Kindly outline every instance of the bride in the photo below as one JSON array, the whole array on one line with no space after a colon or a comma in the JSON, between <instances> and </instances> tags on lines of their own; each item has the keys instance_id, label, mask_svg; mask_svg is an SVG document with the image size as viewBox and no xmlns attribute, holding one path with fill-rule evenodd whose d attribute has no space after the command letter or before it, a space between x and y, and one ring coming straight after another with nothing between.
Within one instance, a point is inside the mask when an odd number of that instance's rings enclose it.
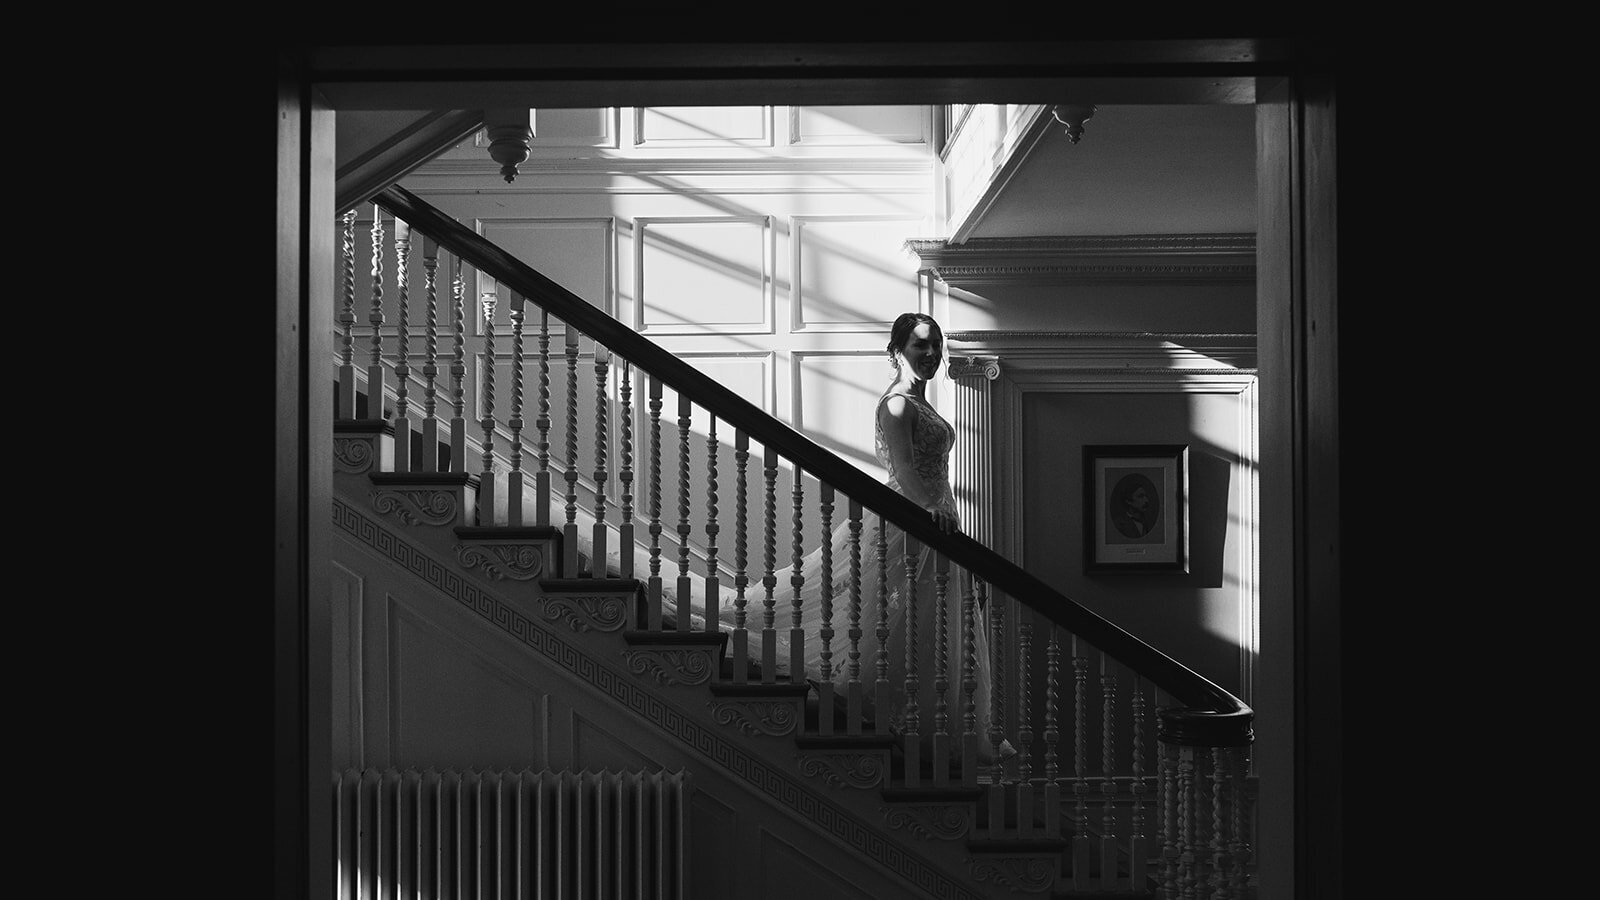
<instances>
[{"instance_id":1,"label":"bride","mask_svg":"<svg viewBox=\"0 0 1600 900\"><path fill-rule=\"evenodd\" d=\"M941 604L934 552L925 546L919 548L912 593L908 589L905 532L864 509L860 534L860 612L859 675L867 723L875 720L874 686L879 673L879 527L883 524L887 589L887 720L894 733L908 734L913 707L907 692L907 613L915 614L916 728L924 745L931 745L939 699L937 688L938 619L945 616L945 730L956 748L965 729L966 697L963 685L963 600L971 588L970 575L952 563ZM960 521L949 477L949 455L955 440L954 428L928 403L927 384L938 373L944 352L943 330L931 316L905 312L894 321L886 351L895 376L875 406L875 455L888 472L887 484L925 510L941 532L959 531ZM847 522L833 530L831 542L831 627L829 679L835 686L836 708L844 709L852 673L849 649L849 530ZM823 680L823 628L822 548L802 560L801 622L807 678ZM990 670L986 612L973 602L974 702L980 761L990 762L989 726ZM779 601L777 623L779 672L787 668L790 602ZM1014 752L1008 743L1001 746L1002 756Z\"/></svg>"}]
</instances>

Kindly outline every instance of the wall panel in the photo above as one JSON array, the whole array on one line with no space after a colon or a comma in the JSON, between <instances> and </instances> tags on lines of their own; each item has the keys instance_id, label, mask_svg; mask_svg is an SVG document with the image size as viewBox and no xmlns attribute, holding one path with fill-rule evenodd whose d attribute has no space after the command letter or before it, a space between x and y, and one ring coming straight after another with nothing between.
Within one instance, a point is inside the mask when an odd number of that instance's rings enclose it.
<instances>
[{"instance_id":1,"label":"wall panel","mask_svg":"<svg viewBox=\"0 0 1600 900\"><path fill-rule=\"evenodd\" d=\"M390 623L389 683L390 737L393 758L407 765L443 765L468 753L477 765L517 767L542 764L543 705L550 701L543 688L519 678L492 658L447 632L407 602L391 594L388 604Z\"/></svg>"},{"instance_id":2,"label":"wall panel","mask_svg":"<svg viewBox=\"0 0 1600 900\"><path fill-rule=\"evenodd\" d=\"M661 107L636 109L636 144L641 147L694 148L721 148L729 146L770 146L773 142L773 109L769 107L736 106L720 107Z\"/></svg>"},{"instance_id":3,"label":"wall panel","mask_svg":"<svg viewBox=\"0 0 1600 900\"><path fill-rule=\"evenodd\" d=\"M642 218L635 219L637 330L647 334L660 333L694 334L770 332L772 327L773 247L771 220L768 216L732 216L708 218Z\"/></svg>"},{"instance_id":4,"label":"wall panel","mask_svg":"<svg viewBox=\"0 0 1600 900\"><path fill-rule=\"evenodd\" d=\"M905 240L919 231L921 222L914 218L869 216L795 216L791 229L794 254L791 327L796 330L816 329L864 331L885 334L898 313L919 310L920 288L915 259L902 251Z\"/></svg>"}]
</instances>

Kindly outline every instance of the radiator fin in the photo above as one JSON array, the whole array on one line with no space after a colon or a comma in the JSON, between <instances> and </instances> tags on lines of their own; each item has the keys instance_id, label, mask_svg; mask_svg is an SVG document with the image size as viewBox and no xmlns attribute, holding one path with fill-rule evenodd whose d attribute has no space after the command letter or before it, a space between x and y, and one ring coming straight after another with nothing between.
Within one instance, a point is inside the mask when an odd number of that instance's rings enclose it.
<instances>
[{"instance_id":1,"label":"radiator fin","mask_svg":"<svg viewBox=\"0 0 1600 900\"><path fill-rule=\"evenodd\" d=\"M550 771L369 769L346 769L333 776L337 900L621 900L626 897L683 900L687 895L687 772Z\"/></svg>"}]
</instances>

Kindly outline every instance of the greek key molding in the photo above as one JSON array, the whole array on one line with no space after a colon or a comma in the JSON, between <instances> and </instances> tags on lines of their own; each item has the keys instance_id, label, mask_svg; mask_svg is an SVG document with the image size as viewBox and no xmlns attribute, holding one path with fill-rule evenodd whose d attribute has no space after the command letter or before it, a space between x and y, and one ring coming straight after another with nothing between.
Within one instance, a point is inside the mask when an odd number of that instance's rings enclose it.
<instances>
[{"instance_id":1,"label":"greek key molding","mask_svg":"<svg viewBox=\"0 0 1600 900\"><path fill-rule=\"evenodd\" d=\"M383 514L393 515L407 525L446 525L456 522L460 513L460 506L456 498L456 491L451 489L374 489L370 495L374 509Z\"/></svg>"},{"instance_id":2,"label":"greek key molding","mask_svg":"<svg viewBox=\"0 0 1600 900\"><path fill-rule=\"evenodd\" d=\"M887 826L895 830L903 829L920 839L924 840L960 838L968 832L973 814L971 804L930 803L926 804L899 804L882 808Z\"/></svg>"},{"instance_id":3,"label":"greek key molding","mask_svg":"<svg viewBox=\"0 0 1600 900\"><path fill-rule=\"evenodd\" d=\"M724 725L736 725L743 732L752 735L782 736L793 733L799 720L793 702L788 700L713 700L707 702L717 723Z\"/></svg>"},{"instance_id":4,"label":"greek key molding","mask_svg":"<svg viewBox=\"0 0 1600 900\"><path fill-rule=\"evenodd\" d=\"M567 595L546 594L542 600L542 613L545 618L554 621L564 621L575 631L590 631L613 632L619 630L625 622L625 598L618 596Z\"/></svg>"},{"instance_id":5,"label":"greek key molding","mask_svg":"<svg viewBox=\"0 0 1600 900\"><path fill-rule=\"evenodd\" d=\"M889 837L877 826L824 798L807 783L752 754L717 730L689 717L619 671L609 667L530 618L504 600L487 592L478 582L414 546L336 495L332 501L333 525L378 556L414 574L421 581L520 642L578 680L585 683L673 739L687 746L807 823L930 896L942 900L982 900L982 896Z\"/></svg>"},{"instance_id":6,"label":"greek key molding","mask_svg":"<svg viewBox=\"0 0 1600 900\"><path fill-rule=\"evenodd\" d=\"M967 862L975 880L982 882L990 882L1009 888L1014 892L1040 893L1049 890L1054 883L1058 859L1039 856L1000 856L978 859L967 858Z\"/></svg>"},{"instance_id":7,"label":"greek key molding","mask_svg":"<svg viewBox=\"0 0 1600 900\"><path fill-rule=\"evenodd\" d=\"M334 463L337 470L352 474L359 474L369 471L373 466L376 456L370 438L339 438L334 439L333 454Z\"/></svg>"},{"instance_id":8,"label":"greek key molding","mask_svg":"<svg viewBox=\"0 0 1600 900\"><path fill-rule=\"evenodd\" d=\"M623 652L627 658L629 670L636 674L652 676L658 683L670 686L696 685L708 682L713 671L709 652L698 649L627 648Z\"/></svg>"},{"instance_id":9,"label":"greek key molding","mask_svg":"<svg viewBox=\"0 0 1600 900\"><path fill-rule=\"evenodd\" d=\"M800 755L798 766L800 772L810 777L819 777L828 785L838 788L872 789L882 786L885 774L882 752L866 753L824 753Z\"/></svg>"},{"instance_id":10,"label":"greek key molding","mask_svg":"<svg viewBox=\"0 0 1600 900\"><path fill-rule=\"evenodd\" d=\"M495 579L508 578L520 581L531 580L538 577L544 572L546 555L541 544L505 542L507 543L457 544L455 548L457 560L466 568L482 567L489 577Z\"/></svg>"}]
</instances>

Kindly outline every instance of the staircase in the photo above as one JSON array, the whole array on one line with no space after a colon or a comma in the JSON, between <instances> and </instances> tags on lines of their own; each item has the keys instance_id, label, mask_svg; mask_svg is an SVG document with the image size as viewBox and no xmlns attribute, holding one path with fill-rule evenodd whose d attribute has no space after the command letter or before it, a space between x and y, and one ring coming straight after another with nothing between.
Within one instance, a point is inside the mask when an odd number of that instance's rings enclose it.
<instances>
[{"instance_id":1,"label":"staircase","mask_svg":"<svg viewBox=\"0 0 1600 900\"><path fill-rule=\"evenodd\" d=\"M491 375L481 441L470 441L464 409L435 408L433 377L460 365L428 352L426 409L410 395L409 351L356 372L350 348L351 305L344 316L346 352L336 388L334 523L350 566L402 593L449 600L425 614L485 658L513 652L535 682L643 752L644 766L680 765L700 788L690 830L688 896L1039 897L1250 897L1249 709L1226 692L1074 603L969 538L934 532L916 507L400 189L388 188L376 198L429 257L429 321L434 313L433 269L442 249L495 278L515 303L517 373L505 422L497 420ZM792 679L775 665L760 632L709 599L773 588L774 477L779 458L823 487L818 500L854 518L866 507L904 530L944 563L971 573L978 597L998 616L1010 605L1025 615L1019 647L994 649L998 679L990 734L941 734L939 760L923 758L916 738L859 714L855 684L838 695L830 678ZM692 548L702 575L689 577L688 525L661 519L663 386L676 393L686 461L689 406L697 405L723 424L734 428L736 560L717 559L717 449L709 450L709 545ZM579 508L575 417L578 377L568 376L565 471L550 466L549 316L564 322L563 348L575 374L579 335L592 340L598 381L621 385L623 422L634 421L634 387L649 406L648 451L637 452L627 425L615 456L622 496L606 497L608 445L600 443L586 506ZM752 457L767 476L766 579L747 576L746 482ZM525 303L540 310L538 416L522 392ZM974 750L980 740L997 748L1006 740L1022 751L1017 759L980 766ZM524 426L537 427L537 464L523 465ZM759 823L764 843L752 850L750 831L718 827L726 822ZM634 470L651 493L635 519ZM677 552L677 582L661 577L662 555ZM851 596L848 607L855 647L862 599ZM679 502L695 490L682 478Z\"/></svg>"}]
</instances>

